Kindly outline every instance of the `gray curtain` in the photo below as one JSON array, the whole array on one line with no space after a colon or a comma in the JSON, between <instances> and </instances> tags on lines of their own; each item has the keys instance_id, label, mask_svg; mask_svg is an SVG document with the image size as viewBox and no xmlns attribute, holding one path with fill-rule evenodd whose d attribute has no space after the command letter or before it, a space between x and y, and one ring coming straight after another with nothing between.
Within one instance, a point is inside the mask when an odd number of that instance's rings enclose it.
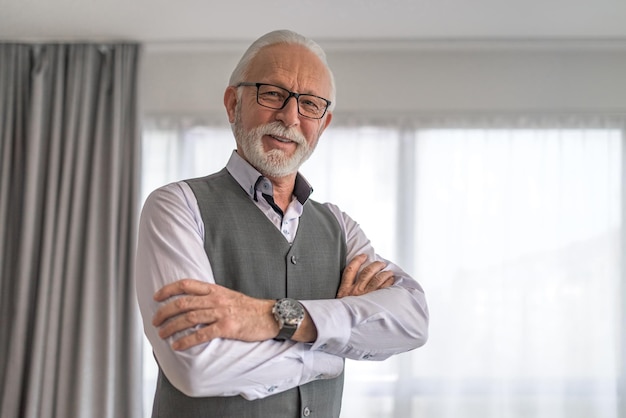
<instances>
[{"instance_id":1,"label":"gray curtain","mask_svg":"<svg viewBox=\"0 0 626 418\"><path fill-rule=\"evenodd\" d=\"M140 138L137 119L137 78L140 47L134 44L0 44L0 417L65 418L79 417L100 418L141 417L141 333L132 280L134 247L139 195L139 152Z\"/></svg>"}]
</instances>

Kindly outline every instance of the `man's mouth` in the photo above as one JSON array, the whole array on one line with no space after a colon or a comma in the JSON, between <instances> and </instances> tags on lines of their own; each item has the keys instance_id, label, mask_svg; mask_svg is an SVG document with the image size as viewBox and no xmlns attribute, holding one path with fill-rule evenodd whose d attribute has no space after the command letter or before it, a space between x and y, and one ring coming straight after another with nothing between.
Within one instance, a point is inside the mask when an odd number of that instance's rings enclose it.
<instances>
[{"instance_id":1,"label":"man's mouth","mask_svg":"<svg viewBox=\"0 0 626 418\"><path fill-rule=\"evenodd\" d=\"M269 136L278 141L284 143L288 143L295 142L288 138L282 137L281 137L273 135L269 135Z\"/></svg>"}]
</instances>

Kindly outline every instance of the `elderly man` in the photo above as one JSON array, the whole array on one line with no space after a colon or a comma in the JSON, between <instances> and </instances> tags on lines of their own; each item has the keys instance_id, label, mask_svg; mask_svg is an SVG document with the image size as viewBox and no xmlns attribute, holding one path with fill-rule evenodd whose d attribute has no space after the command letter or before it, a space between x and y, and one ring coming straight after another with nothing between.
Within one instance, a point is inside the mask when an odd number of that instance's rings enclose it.
<instances>
[{"instance_id":1,"label":"elderly man","mask_svg":"<svg viewBox=\"0 0 626 418\"><path fill-rule=\"evenodd\" d=\"M422 346L427 339L428 311L422 287L396 265L378 256L357 223L331 203L321 204L310 199L311 187L297 170L312 153L323 131L331 122L336 88L323 51L316 43L291 31L276 31L265 35L249 46L233 73L223 99L237 145L224 170L206 177L177 182L155 190L146 201L140 221L136 276L138 297L145 328L160 369L152 417L242 417L293 418L302 416L339 417L341 403L344 359L378 360Z\"/></svg>"}]
</instances>

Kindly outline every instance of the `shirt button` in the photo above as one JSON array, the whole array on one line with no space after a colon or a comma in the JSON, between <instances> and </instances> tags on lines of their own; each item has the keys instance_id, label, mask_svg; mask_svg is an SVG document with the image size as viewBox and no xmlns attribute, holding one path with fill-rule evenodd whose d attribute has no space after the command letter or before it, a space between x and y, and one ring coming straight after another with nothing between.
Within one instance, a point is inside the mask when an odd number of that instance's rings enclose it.
<instances>
[{"instance_id":1,"label":"shirt button","mask_svg":"<svg viewBox=\"0 0 626 418\"><path fill-rule=\"evenodd\" d=\"M367 360L373 357L371 354L365 354L363 357L364 360Z\"/></svg>"},{"instance_id":2,"label":"shirt button","mask_svg":"<svg viewBox=\"0 0 626 418\"><path fill-rule=\"evenodd\" d=\"M306 406L303 410L303 416L307 417L311 414L311 410L307 407Z\"/></svg>"},{"instance_id":3,"label":"shirt button","mask_svg":"<svg viewBox=\"0 0 626 418\"><path fill-rule=\"evenodd\" d=\"M268 392L270 393L274 392L274 391L276 388L276 386L271 386L268 388Z\"/></svg>"},{"instance_id":4,"label":"shirt button","mask_svg":"<svg viewBox=\"0 0 626 418\"><path fill-rule=\"evenodd\" d=\"M295 265L296 263L297 265L297 257L294 255L292 255L291 258L291 263Z\"/></svg>"}]
</instances>

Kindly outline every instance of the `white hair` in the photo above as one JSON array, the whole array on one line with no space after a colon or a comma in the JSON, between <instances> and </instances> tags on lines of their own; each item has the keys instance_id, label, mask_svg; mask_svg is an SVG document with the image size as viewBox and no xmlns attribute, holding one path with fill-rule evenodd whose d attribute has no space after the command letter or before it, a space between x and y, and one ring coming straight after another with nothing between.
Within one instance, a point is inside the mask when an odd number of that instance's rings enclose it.
<instances>
[{"instance_id":1,"label":"white hair","mask_svg":"<svg viewBox=\"0 0 626 418\"><path fill-rule=\"evenodd\" d=\"M316 42L311 39L290 30L277 30L268 33L262 36L252 43L243 55L231 75L229 82L229 86L235 86L241 82L244 82L248 72L250 64L259 51L265 47L277 44L292 44L304 46L321 60L328 72L330 80L331 94L329 111L334 110L336 99L336 91L333 73L328 65L325 52Z\"/></svg>"}]
</instances>

